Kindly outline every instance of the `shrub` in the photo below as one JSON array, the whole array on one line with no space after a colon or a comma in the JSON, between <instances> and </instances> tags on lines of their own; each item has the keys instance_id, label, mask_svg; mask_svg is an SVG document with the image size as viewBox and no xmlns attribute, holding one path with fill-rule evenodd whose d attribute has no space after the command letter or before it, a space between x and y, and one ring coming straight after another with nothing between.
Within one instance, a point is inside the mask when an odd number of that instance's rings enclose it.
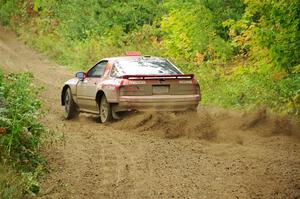
<instances>
[{"instance_id":1,"label":"shrub","mask_svg":"<svg viewBox=\"0 0 300 199\"><path fill-rule=\"evenodd\" d=\"M31 73L10 74L5 76L1 72L0 79L0 99L1 103L0 112L1 113L0 120L0 159L2 164L7 165L11 165L21 176L24 181L24 191L31 193L36 193L38 190L37 176L41 173L43 167L44 161L39 152L41 140L41 135L44 131L43 125L39 122L39 118L42 114L40 110L41 106L41 102L37 99L39 89L32 83L33 77Z\"/></svg>"},{"instance_id":2,"label":"shrub","mask_svg":"<svg viewBox=\"0 0 300 199\"><path fill-rule=\"evenodd\" d=\"M11 18L15 11L16 4L16 0L0 0L0 24L5 25L9 25L10 21Z\"/></svg>"},{"instance_id":3,"label":"shrub","mask_svg":"<svg viewBox=\"0 0 300 199\"><path fill-rule=\"evenodd\" d=\"M205 65L201 65L199 70L195 71L196 72L202 87L203 93L203 104L218 105L224 107L231 107L239 109L256 109L260 107L267 107L274 111L289 114L300 114L300 102L299 98L300 88L299 89L300 81L300 74L288 74L274 71L272 72L268 69L264 70L256 69L253 67L243 66L227 69L229 68L213 67Z\"/></svg>"}]
</instances>

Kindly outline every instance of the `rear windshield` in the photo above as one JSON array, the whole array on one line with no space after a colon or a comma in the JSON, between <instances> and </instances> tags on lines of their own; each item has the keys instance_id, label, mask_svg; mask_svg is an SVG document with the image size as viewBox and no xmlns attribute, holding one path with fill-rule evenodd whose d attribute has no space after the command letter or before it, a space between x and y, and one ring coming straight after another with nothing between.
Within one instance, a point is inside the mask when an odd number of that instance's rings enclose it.
<instances>
[{"instance_id":1,"label":"rear windshield","mask_svg":"<svg viewBox=\"0 0 300 199\"><path fill-rule=\"evenodd\" d=\"M142 59L124 60L120 60L115 63L113 67L111 72L111 76L115 77L119 77L125 75L169 75L182 74L179 70L174 67L168 60L162 59L144 59L140 58Z\"/></svg>"}]
</instances>

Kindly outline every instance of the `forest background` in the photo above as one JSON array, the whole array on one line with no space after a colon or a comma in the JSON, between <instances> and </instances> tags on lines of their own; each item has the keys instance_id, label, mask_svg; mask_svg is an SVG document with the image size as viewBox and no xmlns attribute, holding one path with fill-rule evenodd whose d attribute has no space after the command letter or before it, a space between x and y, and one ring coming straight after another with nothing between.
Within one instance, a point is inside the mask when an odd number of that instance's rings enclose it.
<instances>
[{"instance_id":1,"label":"forest background","mask_svg":"<svg viewBox=\"0 0 300 199\"><path fill-rule=\"evenodd\" d=\"M248 110L266 107L273 112L296 115L300 115L300 0L168 0L46 0L0 0L0 24L9 26L16 31L20 38L30 46L46 54L61 64L68 66L71 70L85 70L104 57L124 55L126 51L139 51L146 55L152 55L166 57L179 66L184 72L195 73L201 85L203 93L202 104Z\"/></svg>"}]
</instances>

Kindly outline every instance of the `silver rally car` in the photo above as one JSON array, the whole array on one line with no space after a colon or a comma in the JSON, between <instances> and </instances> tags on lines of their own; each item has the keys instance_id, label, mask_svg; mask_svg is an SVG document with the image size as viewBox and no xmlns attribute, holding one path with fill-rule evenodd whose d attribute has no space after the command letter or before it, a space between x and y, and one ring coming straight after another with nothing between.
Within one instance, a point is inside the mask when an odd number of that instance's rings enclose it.
<instances>
[{"instance_id":1,"label":"silver rally car","mask_svg":"<svg viewBox=\"0 0 300 199\"><path fill-rule=\"evenodd\" d=\"M130 56L106 58L100 61L86 72L77 72L75 78L68 80L62 88L61 97L61 103L65 108L65 118L70 119L74 118L81 112L85 112L100 115L100 119L103 123L108 122L117 117L118 112L135 110L140 111L154 110L159 111L182 111L196 109L201 98L200 87L193 74L184 74L174 65L166 59L157 57L136 55L135 53Z\"/></svg>"}]
</instances>

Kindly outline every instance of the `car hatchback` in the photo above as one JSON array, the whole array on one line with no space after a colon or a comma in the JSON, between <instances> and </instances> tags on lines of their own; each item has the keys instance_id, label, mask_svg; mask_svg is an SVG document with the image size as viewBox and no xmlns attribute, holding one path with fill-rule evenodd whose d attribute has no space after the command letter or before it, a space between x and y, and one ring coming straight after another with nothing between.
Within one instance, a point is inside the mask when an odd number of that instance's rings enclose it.
<instances>
[{"instance_id":1,"label":"car hatchback","mask_svg":"<svg viewBox=\"0 0 300 199\"><path fill-rule=\"evenodd\" d=\"M201 98L199 85L193 74L184 74L173 64L168 60L163 58L148 56L135 56L116 57L103 59L86 72L78 72L73 79L67 81L63 87L61 95L61 102L65 109L65 117L70 120L81 112L85 112L100 115L101 122L107 122L117 117L118 112L135 110L140 111L154 110L159 111L182 111L196 109Z\"/></svg>"}]
</instances>

